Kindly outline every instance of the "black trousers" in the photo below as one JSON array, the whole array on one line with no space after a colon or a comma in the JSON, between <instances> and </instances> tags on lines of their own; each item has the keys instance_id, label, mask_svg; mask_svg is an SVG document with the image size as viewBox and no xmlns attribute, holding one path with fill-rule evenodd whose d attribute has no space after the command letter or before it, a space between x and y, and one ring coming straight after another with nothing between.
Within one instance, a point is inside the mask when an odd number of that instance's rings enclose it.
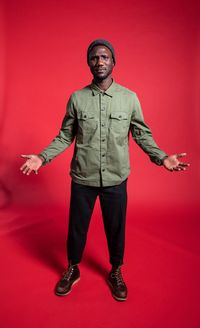
<instances>
[{"instance_id":1,"label":"black trousers","mask_svg":"<svg viewBox=\"0 0 200 328\"><path fill-rule=\"evenodd\" d=\"M94 187L81 185L72 181L71 186L71 196L70 203L69 220L67 244L67 252L68 260L73 264L77 264L81 262L82 257L87 238L87 234L91 217L97 196L99 196L105 232L109 251L110 263L117 266L123 264L124 249L125 243L125 225L127 201L127 179L119 185L108 187Z\"/></svg>"}]
</instances>

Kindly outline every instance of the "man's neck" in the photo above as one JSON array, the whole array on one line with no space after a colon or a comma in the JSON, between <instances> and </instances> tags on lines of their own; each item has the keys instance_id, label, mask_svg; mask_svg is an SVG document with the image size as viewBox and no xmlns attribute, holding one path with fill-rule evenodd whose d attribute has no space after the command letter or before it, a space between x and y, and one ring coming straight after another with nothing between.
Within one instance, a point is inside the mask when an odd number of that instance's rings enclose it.
<instances>
[{"instance_id":1,"label":"man's neck","mask_svg":"<svg viewBox=\"0 0 200 328\"><path fill-rule=\"evenodd\" d=\"M109 88L113 81L112 77L111 76L106 79L101 81L97 80L93 80L93 81L98 87L100 89L103 91L105 91Z\"/></svg>"}]
</instances>

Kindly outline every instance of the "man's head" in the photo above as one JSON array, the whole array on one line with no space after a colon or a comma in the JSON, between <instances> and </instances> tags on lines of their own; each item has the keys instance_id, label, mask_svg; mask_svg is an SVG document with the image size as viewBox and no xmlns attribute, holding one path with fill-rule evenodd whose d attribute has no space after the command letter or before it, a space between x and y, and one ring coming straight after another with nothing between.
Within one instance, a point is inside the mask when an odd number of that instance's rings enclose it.
<instances>
[{"instance_id":1,"label":"man's head","mask_svg":"<svg viewBox=\"0 0 200 328\"><path fill-rule=\"evenodd\" d=\"M107 41L102 39L99 39L94 41L89 45L87 53L87 61L90 68L91 72L96 80L102 80L106 79L109 75L111 75L113 68L115 64L115 54L113 46Z\"/></svg>"},{"instance_id":2,"label":"man's head","mask_svg":"<svg viewBox=\"0 0 200 328\"><path fill-rule=\"evenodd\" d=\"M113 47L111 43L108 41L104 39L97 39L93 41L89 46L87 52L87 61L89 66L89 62L90 54L92 50L95 46L100 46L98 45L104 46L110 50L111 51L114 64L116 64L115 52Z\"/></svg>"}]
</instances>

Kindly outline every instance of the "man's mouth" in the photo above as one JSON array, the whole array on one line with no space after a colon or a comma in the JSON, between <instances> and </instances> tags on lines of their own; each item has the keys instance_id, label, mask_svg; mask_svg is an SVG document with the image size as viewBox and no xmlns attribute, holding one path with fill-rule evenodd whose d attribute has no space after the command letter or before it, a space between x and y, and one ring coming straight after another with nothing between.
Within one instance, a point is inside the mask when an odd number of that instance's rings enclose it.
<instances>
[{"instance_id":1,"label":"man's mouth","mask_svg":"<svg viewBox=\"0 0 200 328\"><path fill-rule=\"evenodd\" d=\"M101 73L105 72L105 69L99 68L94 70L96 71L94 72Z\"/></svg>"}]
</instances>

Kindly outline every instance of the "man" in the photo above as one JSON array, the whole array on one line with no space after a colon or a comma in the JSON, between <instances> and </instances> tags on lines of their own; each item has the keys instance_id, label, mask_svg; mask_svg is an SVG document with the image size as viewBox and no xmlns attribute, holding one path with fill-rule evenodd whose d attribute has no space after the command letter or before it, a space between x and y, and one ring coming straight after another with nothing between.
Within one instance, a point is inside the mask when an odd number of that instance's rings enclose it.
<instances>
[{"instance_id":1,"label":"man","mask_svg":"<svg viewBox=\"0 0 200 328\"><path fill-rule=\"evenodd\" d=\"M90 220L97 196L99 195L105 231L108 245L111 268L108 278L108 282L114 298L119 301L127 300L127 288L122 276L121 269L123 262L125 238L125 227L127 196L126 190L127 178L130 172L129 162L128 139L130 133L136 142L155 164L164 166L167 170L174 171L185 170L189 164L184 163L179 160L185 153L172 155L168 155L158 147L153 138L149 127L145 124L139 101L135 93L121 86L113 81L112 76L113 68L116 62L115 53L112 45L107 40L99 39L94 41L89 45L87 53L87 61L93 76L93 82L84 88L73 93L68 101L66 113L59 133L46 149L38 155L21 155L27 160L21 168L23 173L28 175L33 171L37 174L40 167L51 161L56 156L66 149L76 138L70 173L72 179L68 234L67 243L68 268L61 279L57 284L55 290L56 295L67 295L71 290L72 285L80 279L80 273L78 265L81 261Z\"/></svg>"}]
</instances>

